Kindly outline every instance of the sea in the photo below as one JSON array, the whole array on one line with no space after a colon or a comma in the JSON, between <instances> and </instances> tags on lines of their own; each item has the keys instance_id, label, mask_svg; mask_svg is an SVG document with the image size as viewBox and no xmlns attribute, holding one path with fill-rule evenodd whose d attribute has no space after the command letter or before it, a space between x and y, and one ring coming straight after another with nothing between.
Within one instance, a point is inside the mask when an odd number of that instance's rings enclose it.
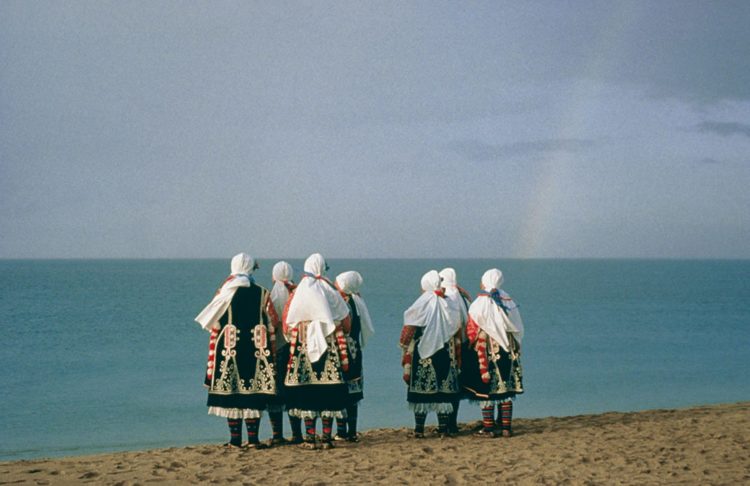
<instances>
[{"instance_id":1,"label":"sea","mask_svg":"<svg viewBox=\"0 0 750 486\"><path fill-rule=\"evenodd\" d=\"M412 426L401 375L398 341L404 310L419 296L421 275L432 269L456 268L459 284L475 295L485 269L500 268L505 276L504 289L518 302L525 325L522 360L526 392L515 400L514 417L542 417L667 408L750 400L750 261L707 260L405 259L330 259L329 276L355 269L364 276L362 295L368 304L376 333L365 349L365 397L360 409L360 429ZM195 260L0 260L0 323L3 329L0 356L0 461L65 456L225 442L228 436L225 420L207 415L203 383L209 335L193 320L229 272L229 259ZM255 280L270 289L272 266L278 259L261 259ZM465 422L480 419L478 407L463 401L458 418ZM261 438L271 435L266 415L261 424ZM287 258L299 276L303 260Z\"/></svg>"}]
</instances>

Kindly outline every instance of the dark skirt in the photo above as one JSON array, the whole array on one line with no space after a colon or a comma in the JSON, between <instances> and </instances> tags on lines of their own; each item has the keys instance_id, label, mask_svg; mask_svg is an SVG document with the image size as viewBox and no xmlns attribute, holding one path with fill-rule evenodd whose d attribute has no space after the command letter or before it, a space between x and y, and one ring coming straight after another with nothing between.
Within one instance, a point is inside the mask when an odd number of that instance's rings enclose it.
<instances>
[{"instance_id":1,"label":"dark skirt","mask_svg":"<svg viewBox=\"0 0 750 486\"><path fill-rule=\"evenodd\" d=\"M223 327L216 344L215 362L213 376L205 378L205 384L208 388L207 406L229 409L249 409L264 410L273 398L276 392L276 373L272 355L266 347L256 347L255 340L250 338L253 334L265 332L265 326L261 324L251 329L238 326L240 338L229 349L225 348L224 334L228 331L226 326Z\"/></svg>"},{"instance_id":2,"label":"dark skirt","mask_svg":"<svg viewBox=\"0 0 750 486\"><path fill-rule=\"evenodd\" d=\"M362 349L358 340L348 336L347 339L347 347L349 362L349 369L344 373L344 377L347 383L349 393L347 401L348 406L354 405L363 399L363 364Z\"/></svg>"},{"instance_id":3,"label":"dark skirt","mask_svg":"<svg viewBox=\"0 0 750 486\"><path fill-rule=\"evenodd\" d=\"M340 358L338 352L334 334L327 337L328 345L328 350L317 362L311 363L307 355L304 340L298 338L298 344L289 350L291 355L284 382L285 388L284 392L286 408L296 415L300 415L300 412L337 412L345 409L349 402L349 390L342 371Z\"/></svg>"},{"instance_id":4,"label":"dark skirt","mask_svg":"<svg viewBox=\"0 0 750 486\"><path fill-rule=\"evenodd\" d=\"M276 395L269 400L269 408L272 410L278 410L286 406L286 387L284 383L285 373L289 359L289 345L284 340L284 344L277 350L275 362L276 364Z\"/></svg>"},{"instance_id":5,"label":"dark skirt","mask_svg":"<svg viewBox=\"0 0 750 486\"><path fill-rule=\"evenodd\" d=\"M498 348L496 353L488 352L488 370L490 377L489 383L482 382L477 351L472 347L467 347L462 357L461 384L466 396L471 400L478 401L502 401L512 398L518 394L523 393L522 376L522 371L519 358L512 359L511 355L503 349L496 346ZM488 338L488 348L493 346Z\"/></svg>"},{"instance_id":6,"label":"dark skirt","mask_svg":"<svg viewBox=\"0 0 750 486\"><path fill-rule=\"evenodd\" d=\"M411 372L407 395L407 401L411 404L430 404L451 403L459 399L459 383L457 363L452 342L446 343L444 347L428 358L422 360L419 355L418 340L413 347ZM423 410L425 407L416 407Z\"/></svg>"}]
</instances>

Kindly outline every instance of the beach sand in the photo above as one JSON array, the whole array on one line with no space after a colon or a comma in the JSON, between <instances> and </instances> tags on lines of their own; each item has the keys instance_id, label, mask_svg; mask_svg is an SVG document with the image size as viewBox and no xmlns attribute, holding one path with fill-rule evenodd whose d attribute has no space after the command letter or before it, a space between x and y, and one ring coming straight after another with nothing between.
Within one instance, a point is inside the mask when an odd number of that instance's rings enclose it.
<instances>
[{"instance_id":1,"label":"beach sand","mask_svg":"<svg viewBox=\"0 0 750 486\"><path fill-rule=\"evenodd\" d=\"M171 484L209 483L226 484L322 485L327 484L485 484L489 483L534 484L750 484L750 402L681 409L514 420L514 438L477 438L472 434L479 423L464 424L458 437L440 439L429 428L426 439L409 438L410 428L366 430L357 444L337 442L334 450L303 450L296 446L285 446L262 450L227 450L215 444L66 458L0 462L0 484L85 484L130 485L160 482Z\"/></svg>"}]
</instances>

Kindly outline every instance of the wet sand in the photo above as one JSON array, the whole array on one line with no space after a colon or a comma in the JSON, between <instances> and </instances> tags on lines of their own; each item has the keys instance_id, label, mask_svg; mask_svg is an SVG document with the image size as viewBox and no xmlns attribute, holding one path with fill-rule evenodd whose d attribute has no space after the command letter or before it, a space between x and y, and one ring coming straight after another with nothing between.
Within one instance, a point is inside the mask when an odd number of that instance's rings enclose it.
<instances>
[{"instance_id":1,"label":"wet sand","mask_svg":"<svg viewBox=\"0 0 750 486\"><path fill-rule=\"evenodd\" d=\"M514 438L480 438L473 435L480 422L462 425L461 432L456 438L438 438L429 426L425 439L410 438L410 429L377 429L364 432L357 444L336 442L333 450L303 450L296 446L283 446L261 450L227 450L218 444L63 458L0 462L0 484L85 484L132 485L153 483L182 484L320 485L329 484L486 484L490 483L529 484L750 484L750 402L682 409L514 420Z\"/></svg>"}]
</instances>

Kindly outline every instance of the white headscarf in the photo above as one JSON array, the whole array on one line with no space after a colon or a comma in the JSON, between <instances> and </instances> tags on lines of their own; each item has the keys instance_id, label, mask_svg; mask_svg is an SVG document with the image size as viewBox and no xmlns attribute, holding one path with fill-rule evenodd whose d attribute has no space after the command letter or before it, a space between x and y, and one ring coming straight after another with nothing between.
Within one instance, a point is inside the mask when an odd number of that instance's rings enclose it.
<instances>
[{"instance_id":1,"label":"white headscarf","mask_svg":"<svg viewBox=\"0 0 750 486\"><path fill-rule=\"evenodd\" d=\"M442 279L442 286L445 290L446 299L453 300L460 313L460 325L463 329L468 320L468 315L467 308L465 304L463 296L458 288L455 269L449 267L442 270L439 275Z\"/></svg>"},{"instance_id":2,"label":"white headscarf","mask_svg":"<svg viewBox=\"0 0 750 486\"><path fill-rule=\"evenodd\" d=\"M293 279L293 268L287 261L279 261L274 266L272 272L272 277L274 284L270 293L270 297L273 303L277 315L281 320L284 307L289 297L289 290L285 284Z\"/></svg>"},{"instance_id":3,"label":"white headscarf","mask_svg":"<svg viewBox=\"0 0 750 486\"><path fill-rule=\"evenodd\" d=\"M485 272L482 278L482 287L484 292L480 293L469 308L469 313L474 322L505 350L509 352L509 342L507 333L513 333L515 338L520 342L523 336L523 325L516 305L504 291L500 290L503 280L502 272L497 269L490 269ZM496 298L501 300L504 306L509 309L509 315L514 313L518 320L512 320L506 312L495 302Z\"/></svg>"},{"instance_id":4,"label":"white headscarf","mask_svg":"<svg viewBox=\"0 0 750 486\"><path fill-rule=\"evenodd\" d=\"M437 271L433 270L426 273L421 280L422 294L404 313L404 325L424 328L418 347L420 358L429 358L442 348L458 330L459 314L458 308L450 301L438 295L441 291L440 277Z\"/></svg>"},{"instance_id":5,"label":"white headscarf","mask_svg":"<svg viewBox=\"0 0 750 486\"><path fill-rule=\"evenodd\" d=\"M212 300L199 314L195 319L204 329L210 329L221 317L227 310L238 287L249 287L251 283L251 275L254 269L255 261L251 256L245 253L239 253L232 258L231 263L231 274L217 292Z\"/></svg>"},{"instance_id":6,"label":"white headscarf","mask_svg":"<svg viewBox=\"0 0 750 486\"><path fill-rule=\"evenodd\" d=\"M368 309L363 298L358 294L363 281L361 274L355 271L348 271L340 274L336 277L336 283L341 291L351 296L354 302L360 318L361 328L361 345L363 349L370 337L374 334L374 330Z\"/></svg>"},{"instance_id":7,"label":"white headscarf","mask_svg":"<svg viewBox=\"0 0 750 486\"><path fill-rule=\"evenodd\" d=\"M309 321L306 334L307 354L311 362L317 362L327 350L326 337L335 331L335 321L343 320L349 313L348 306L336 289L323 277L326 265L323 256L317 253L310 256L305 262L303 276L296 289L289 307L286 321L289 328L293 329L297 327L299 323Z\"/></svg>"}]
</instances>

